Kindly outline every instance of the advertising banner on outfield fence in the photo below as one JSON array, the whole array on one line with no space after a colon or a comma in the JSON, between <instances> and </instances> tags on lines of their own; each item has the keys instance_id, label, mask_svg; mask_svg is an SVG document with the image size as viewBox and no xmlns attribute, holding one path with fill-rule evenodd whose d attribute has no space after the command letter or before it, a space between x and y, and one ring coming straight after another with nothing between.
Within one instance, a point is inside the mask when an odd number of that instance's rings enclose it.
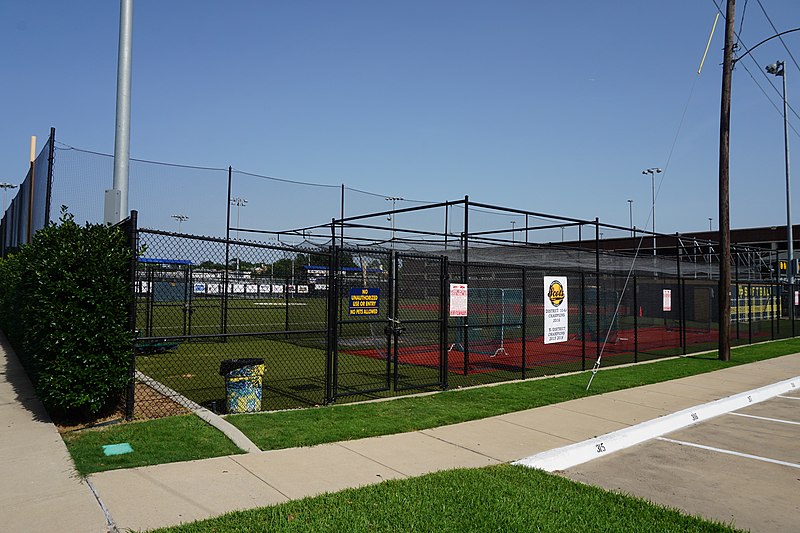
<instances>
[{"instance_id":1,"label":"advertising banner on outfield fence","mask_svg":"<svg viewBox=\"0 0 800 533\"><path fill-rule=\"evenodd\" d=\"M467 316L468 310L468 288L467 284L454 284L450 283L450 294L449 317L463 317Z\"/></svg>"},{"instance_id":2,"label":"advertising banner on outfield fence","mask_svg":"<svg viewBox=\"0 0 800 533\"><path fill-rule=\"evenodd\" d=\"M544 344L564 342L568 340L568 333L569 329L568 320L567 280L565 276L544 276Z\"/></svg>"}]
</instances>

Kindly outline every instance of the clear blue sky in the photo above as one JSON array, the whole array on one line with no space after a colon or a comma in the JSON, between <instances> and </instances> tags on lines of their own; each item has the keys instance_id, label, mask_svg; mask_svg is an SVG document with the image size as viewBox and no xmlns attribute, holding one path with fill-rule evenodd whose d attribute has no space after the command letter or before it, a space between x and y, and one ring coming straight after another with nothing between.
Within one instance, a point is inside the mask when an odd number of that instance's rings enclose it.
<instances>
[{"instance_id":1,"label":"clear blue sky","mask_svg":"<svg viewBox=\"0 0 800 533\"><path fill-rule=\"evenodd\" d=\"M717 221L718 132L724 23L721 17L701 76L696 73L717 10L712 0L568 2L446 0L362 1L238 1L134 0L131 156L135 158L240 170L291 179L349 187L408 198L437 201L470 195L471 200L628 226L628 198L634 201L634 225L644 226L649 217L651 186L641 169L658 166L666 170L657 201L657 229L666 233L708 229L708 216ZM4 0L0 5L0 43L3 80L1 85L0 180L19 184L27 169L29 136L45 136L50 126L56 127L58 140L71 146L106 153L113 153L119 6L114 0L77 2ZM786 59L790 102L800 112L800 70L777 39L761 47L734 72L731 150L731 226L785 225L783 137L778 78L762 76L764 64ZM261 182L257 191L240 185L250 204L241 211L242 226L275 229L327 220L338 210L338 190L291 188ZM130 201L151 226L176 229L169 215L180 211L189 216L184 231L219 234L222 199L202 186L164 184L168 176L158 174L150 185L130 183L140 191ZM738 1L736 26L746 47L774 33L756 0L746 2ZM779 31L800 27L800 1L760 0ZM102 190L111 186L110 173L105 182L85 185L85 201L102 205ZM386 208L385 200L349 204L347 212ZM783 39L795 58L800 59L799 31ZM792 131L796 173L800 177L800 138ZM794 186L795 221L800 220L800 183ZM312 203L310 194L322 198L332 214ZM790 114L792 125L800 131L800 119Z\"/></svg>"}]
</instances>

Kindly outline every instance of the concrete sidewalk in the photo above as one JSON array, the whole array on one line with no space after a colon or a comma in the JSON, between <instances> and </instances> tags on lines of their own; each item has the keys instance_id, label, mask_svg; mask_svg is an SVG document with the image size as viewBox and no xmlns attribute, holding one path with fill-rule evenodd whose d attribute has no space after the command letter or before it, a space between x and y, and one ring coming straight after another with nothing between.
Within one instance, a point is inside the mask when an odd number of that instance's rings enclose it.
<instances>
[{"instance_id":1,"label":"concrete sidewalk","mask_svg":"<svg viewBox=\"0 0 800 533\"><path fill-rule=\"evenodd\" d=\"M779 358L658 384L650 385L495 417L416 432L308 447L264 452L94 474L90 478L118 528L146 529L194 521L231 511L281 503L288 500L447 469L484 466L518 460L536 453L581 441L697 405L800 376L800 353Z\"/></svg>"},{"instance_id":2,"label":"concrete sidewalk","mask_svg":"<svg viewBox=\"0 0 800 533\"><path fill-rule=\"evenodd\" d=\"M293 499L447 469L484 466L508 462L630 426L693 406L800 376L800 353L687 378L575 400L555 405L423 431L308 447L264 452L94 474L89 477L116 528L141 530L204 519L234 510L275 504ZM5 339L0 338L0 485L0 524L3 531L17 532L38 531L81 532L108 531L108 520L89 485L77 476L63 441L35 396L31 384Z\"/></svg>"},{"instance_id":3,"label":"concrete sidewalk","mask_svg":"<svg viewBox=\"0 0 800 533\"><path fill-rule=\"evenodd\" d=\"M0 530L11 532L97 532L108 531L106 518L88 485L75 472L71 458L64 443L35 394L31 383L6 339L0 334L0 419L0 520Z\"/></svg>"}]
</instances>

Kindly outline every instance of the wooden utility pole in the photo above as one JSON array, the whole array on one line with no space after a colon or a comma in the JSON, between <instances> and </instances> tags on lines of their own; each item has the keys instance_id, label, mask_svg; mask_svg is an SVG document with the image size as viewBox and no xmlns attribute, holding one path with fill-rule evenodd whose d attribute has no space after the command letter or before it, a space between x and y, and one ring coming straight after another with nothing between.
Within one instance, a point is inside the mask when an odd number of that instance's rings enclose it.
<instances>
[{"instance_id":1,"label":"wooden utility pole","mask_svg":"<svg viewBox=\"0 0 800 533\"><path fill-rule=\"evenodd\" d=\"M724 361L730 361L730 326L731 308L730 301L731 279L730 225L729 208L729 158L731 87L733 64L734 31L735 17L735 0L727 0L726 22L721 99L720 130L719 178L719 242L720 246L718 310L719 330L718 359Z\"/></svg>"}]
</instances>

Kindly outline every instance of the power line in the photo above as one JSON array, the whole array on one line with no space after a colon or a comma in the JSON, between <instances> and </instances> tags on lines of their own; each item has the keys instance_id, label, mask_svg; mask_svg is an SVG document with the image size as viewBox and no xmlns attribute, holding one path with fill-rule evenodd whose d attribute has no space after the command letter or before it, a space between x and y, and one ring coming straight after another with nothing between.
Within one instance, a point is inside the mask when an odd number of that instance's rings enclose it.
<instances>
[{"instance_id":1,"label":"power line","mask_svg":"<svg viewBox=\"0 0 800 533\"><path fill-rule=\"evenodd\" d=\"M776 27L767 13L761 1L762 0L757 0L758 3L763 13L773 30L777 34L779 33ZM800 70L800 66L794 57L781 36L778 37L778 38L786 51L798 70Z\"/></svg>"}]
</instances>

